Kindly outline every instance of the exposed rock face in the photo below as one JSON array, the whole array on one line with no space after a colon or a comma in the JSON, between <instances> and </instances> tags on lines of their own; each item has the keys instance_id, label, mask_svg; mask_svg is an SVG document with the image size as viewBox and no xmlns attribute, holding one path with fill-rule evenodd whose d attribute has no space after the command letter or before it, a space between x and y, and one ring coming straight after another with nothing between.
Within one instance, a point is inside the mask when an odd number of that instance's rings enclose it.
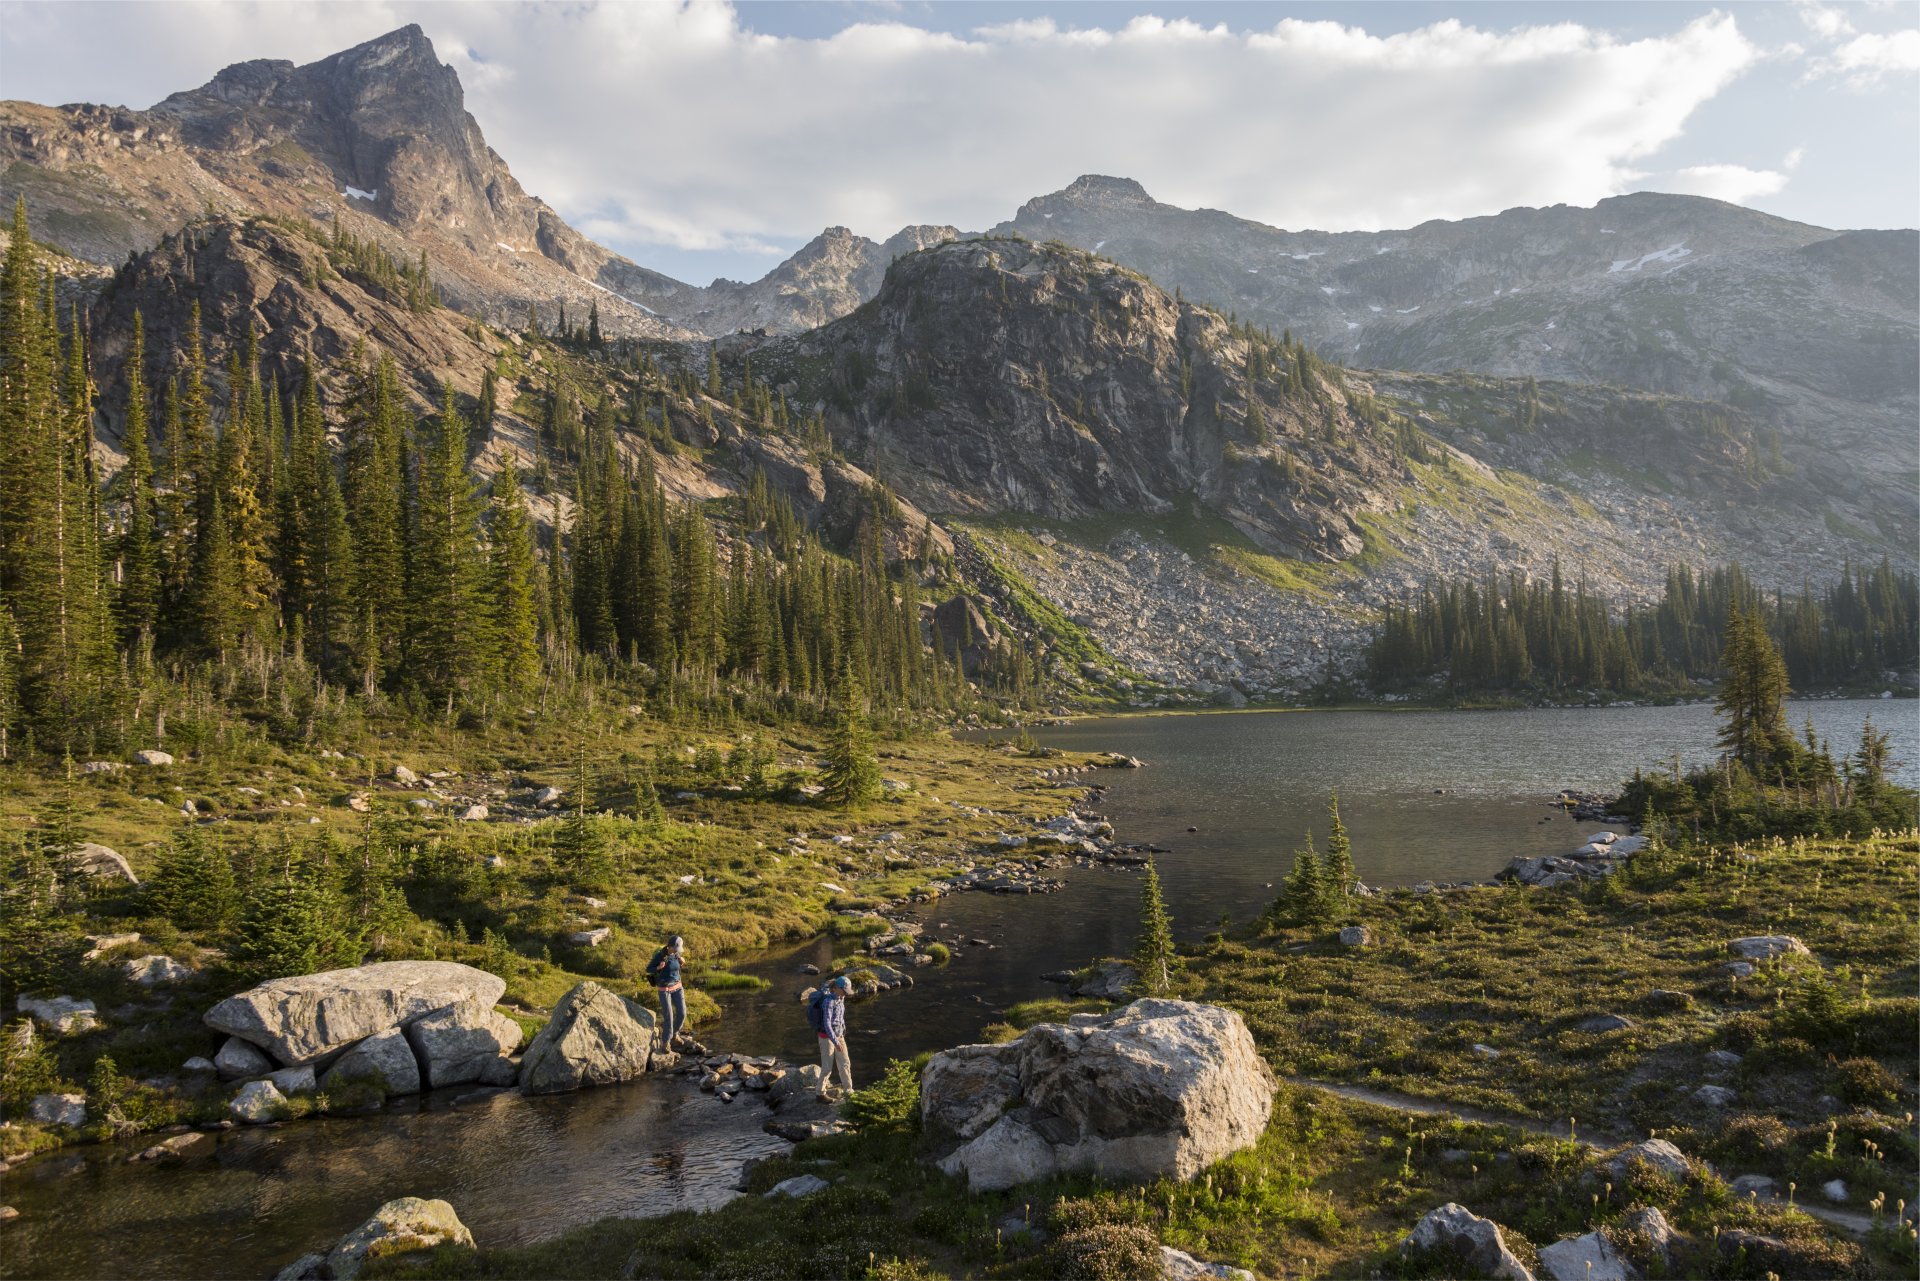
<instances>
[{"instance_id":1,"label":"exposed rock face","mask_svg":"<svg viewBox=\"0 0 1920 1281\"><path fill-rule=\"evenodd\" d=\"M393 1028L367 1038L346 1052L326 1073L323 1083L329 1090L354 1081L377 1081L390 1096L417 1093L422 1087L420 1067L406 1032L399 1028Z\"/></svg>"},{"instance_id":2,"label":"exposed rock face","mask_svg":"<svg viewBox=\"0 0 1920 1281\"><path fill-rule=\"evenodd\" d=\"M1081 1017L1067 1025L1040 1025L1006 1046L966 1046L934 1056L922 1077L922 1118L935 1143L958 1144L940 1164L948 1173L965 1173L975 1189L998 1189L1065 1171L1089 1171L1115 1179L1190 1178L1206 1166L1256 1141L1270 1117L1273 1081L1239 1015L1216 1007L1149 998L1103 1018Z\"/></svg>"},{"instance_id":3,"label":"exposed rock face","mask_svg":"<svg viewBox=\"0 0 1920 1281\"><path fill-rule=\"evenodd\" d=\"M590 981L578 985L557 1002L548 1023L534 1039L522 1058L520 1086L528 1094L553 1093L629 1080L645 1072L650 1059L657 1019L652 1011Z\"/></svg>"},{"instance_id":4,"label":"exposed rock face","mask_svg":"<svg viewBox=\"0 0 1920 1281\"><path fill-rule=\"evenodd\" d=\"M1427 1213L1400 1245L1402 1250L1416 1249L1438 1253L1456 1259L1462 1277L1496 1278L1505 1281L1534 1281L1533 1275L1508 1248L1498 1224L1476 1215L1456 1203L1449 1203Z\"/></svg>"},{"instance_id":5,"label":"exposed rock face","mask_svg":"<svg viewBox=\"0 0 1920 1281\"><path fill-rule=\"evenodd\" d=\"M912 226L879 244L842 227L830 227L758 281L746 284L722 279L703 289L688 288L665 299L665 307L681 322L712 335L760 329L780 335L813 328L853 311L879 291L887 266L897 257L958 237L957 229L944 226Z\"/></svg>"},{"instance_id":6,"label":"exposed rock face","mask_svg":"<svg viewBox=\"0 0 1920 1281\"><path fill-rule=\"evenodd\" d=\"M399 961L275 980L220 1002L203 1019L210 1026L262 1047L289 1065L313 1063L364 1038L468 1001L492 1007L505 990L505 981L483 971L451 962Z\"/></svg>"},{"instance_id":7,"label":"exposed rock face","mask_svg":"<svg viewBox=\"0 0 1920 1281\"><path fill-rule=\"evenodd\" d=\"M1091 248L1192 297L1303 337L1322 351L1354 366L1436 372L1456 369L1642 388L1752 408L1784 431L1787 454L1829 493L1879 486L1878 508L1912 528L1911 496L1896 497L1872 457L1910 469L1916 366L1920 240L1911 232L1836 232L1697 197L1641 193L1604 200L1592 208L1513 209L1494 216L1374 233L1287 232L1212 210L1190 211L1159 203L1130 180L1088 176L1057 193L1033 199L999 230Z\"/></svg>"},{"instance_id":8,"label":"exposed rock face","mask_svg":"<svg viewBox=\"0 0 1920 1281\"><path fill-rule=\"evenodd\" d=\"M490 1003L466 1002L424 1017L408 1026L405 1033L430 1088L479 1080L490 1065L519 1046L522 1033L516 1021L494 1010Z\"/></svg>"}]
</instances>

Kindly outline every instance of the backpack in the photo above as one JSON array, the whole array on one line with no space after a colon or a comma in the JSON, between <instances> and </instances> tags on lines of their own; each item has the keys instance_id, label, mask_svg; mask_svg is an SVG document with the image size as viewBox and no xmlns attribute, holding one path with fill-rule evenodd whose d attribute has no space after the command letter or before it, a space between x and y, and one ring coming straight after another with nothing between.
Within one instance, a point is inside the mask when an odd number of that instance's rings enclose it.
<instances>
[{"instance_id":1,"label":"backpack","mask_svg":"<svg viewBox=\"0 0 1920 1281\"><path fill-rule=\"evenodd\" d=\"M807 1006L807 1018L810 1029L817 1035L824 1035L827 1030L824 1006L828 996L827 989L824 984L810 999Z\"/></svg>"},{"instance_id":2,"label":"backpack","mask_svg":"<svg viewBox=\"0 0 1920 1281\"><path fill-rule=\"evenodd\" d=\"M645 976L651 984L658 986L660 975L664 967L668 952L666 948L660 948L654 955L647 965L644 972Z\"/></svg>"}]
</instances>

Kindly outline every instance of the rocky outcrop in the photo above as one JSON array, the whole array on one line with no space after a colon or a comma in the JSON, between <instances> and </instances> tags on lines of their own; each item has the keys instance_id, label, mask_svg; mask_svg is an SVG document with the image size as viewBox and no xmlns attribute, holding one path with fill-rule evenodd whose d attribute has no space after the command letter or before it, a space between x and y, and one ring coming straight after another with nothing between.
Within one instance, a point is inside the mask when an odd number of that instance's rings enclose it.
<instances>
[{"instance_id":1,"label":"rocky outcrop","mask_svg":"<svg viewBox=\"0 0 1920 1281\"><path fill-rule=\"evenodd\" d=\"M440 961L397 961L274 980L220 1002L203 1017L207 1025L263 1048L286 1065L315 1063L365 1038L466 1002L492 1007L504 992L505 980L469 966Z\"/></svg>"},{"instance_id":2,"label":"rocky outcrop","mask_svg":"<svg viewBox=\"0 0 1920 1281\"><path fill-rule=\"evenodd\" d=\"M576 986L556 1004L548 1023L534 1038L523 1056L519 1079L522 1090L530 1094L566 1092L588 1086L612 1084L634 1078L648 1070L657 1022L654 1012L589 980Z\"/></svg>"},{"instance_id":3,"label":"rocky outcrop","mask_svg":"<svg viewBox=\"0 0 1920 1281\"><path fill-rule=\"evenodd\" d=\"M1148 998L1106 1017L1076 1016L1068 1025L1041 1024L1005 1046L963 1046L934 1056L922 1076L922 1120L933 1142L948 1149L939 1166L950 1174L964 1174L974 1189L998 1189L1061 1173L1084 1171L1115 1179L1185 1178L1257 1140L1271 1112L1274 1081L1239 1015L1216 1007Z\"/></svg>"},{"instance_id":4,"label":"rocky outcrop","mask_svg":"<svg viewBox=\"0 0 1920 1281\"><path fill-rule=\"evenodd\" d=\"M369 1219L347 1234L325 1254L308 1254L280 1272L275 1281L354 1281L370 1259L389 1260L397 1256L447 1245L473 1247L473 1236L447 1201L405 1197L384 1203Z\"/></svg>"},{"instance_id":5,"label":"rocky outcrop","mask_svg":"<svg viewBox=\"0 0 1920 1281\"><path fill-rule=\"evenodd\" d=\"M522 1034L517 1022L494 1010L491 1003L464 1002L420 1019L406 1027L406 1036L419 1063L427 1087L432 1088L493 1078L492 1083L511 1083L515 1071L506 1056L519 1046Z\"/></svg>"},{"instance_id":6,"label":"rocky outcrop","mask_svg":"<svg viewBox=\"0 0 1920 1281\"><path fill-rule=\"evenodd\" d=\"M1399 1246L1403 1252L1422 1251L1448 1261L1446 1274L1462 1277L1495 1278L1501 1281L1534 1281L1534 1275L1507 1246L1500 1226L1455 1203L1449 1203L1428 1212Z\"/></svg>"}]
</instances>

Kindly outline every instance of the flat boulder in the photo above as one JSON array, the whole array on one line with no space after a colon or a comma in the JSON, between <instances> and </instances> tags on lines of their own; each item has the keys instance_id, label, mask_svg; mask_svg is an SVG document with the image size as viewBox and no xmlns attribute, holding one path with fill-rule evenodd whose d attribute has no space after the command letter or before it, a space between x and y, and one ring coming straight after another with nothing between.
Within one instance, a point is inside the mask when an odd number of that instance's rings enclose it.
<instances>
[{"instance_id":1,"label":"flat boulder","mask_svg":"<svg viewBox=\"0 0 1920 1281\"><path fill-rule=\"evenodd\" d=\"M99 1025L97 1010L92 1000L71 998L68 994L48 998L18 997L17 1010L29 1016L34 1022L58 1034L76 1033L88 1031Z\"/></svg>"},{"instance_id":2,"label":"flat boulder","mask_svg":"<svg viewBox=\"0 0 1920 1281\"><path fill-rule=\"evenodd\" d=\"M1639 1281L1641 1275L1602 1232L1590 1232L1583 1235L1566 1238L1538 1251L1538 1261L1542 1274L1554 1281Z\"/></svg>"},{"instance_id":3,"label":"flat boulder","mask_svg":"<svg viewBox=\"0 0 1920 1281\"><path fill-rule=\"evenodd\" d=\"M127 976L135 982L145 986L176 983L191 977L194 972L192 968L167 956L156 954L127 961L123 967Z\"/></svg>"},{"instance_id":4,"label":"flat boulder","mask_svg":"<svg viewBox=\"0 0 1920 1281\"><path fill-rule=\"evenodd\" d=\"M934 1056L922 1077L922 1120L934 1142L949 1149L939 1165L948 1173L965 1174L974 1190L996 1190L1059 1173L1083 1172L1129 1181L1192 1177L1207 1166L1258 1141L1270 1116L1275 1083L1239 1014L1217 1007L1173 1000L1143 999L1105 1017L1081 1016L1069 1024L1042 1024L1004 1046L966 1046Z\"/></svg>"},{"instance_id":5,"label":"flat boulder","mask_svg":"<svg viewBox=\"0 0 1920 1281\"><path fill-rule=\"evenodd\" d=\"M1772 959L1782 955L1810 955L1809 949L1798 938L1791 936L1750 936L1730 941L1728 948L1735 956L1748 961Z\"/></svg>"},{"instance_id":6,"label":"flat boulder","mask_svg":"<svg viewBox=\"0 0 1920 1281\"><path fill-rule=\"evenodd\" d=\"M166 752L153 749L144 749L134 753L134 762L143 766L172 766L175 762L174 757Z\"/></svg>"},{"instance_id":7,"label":"flat boulder","mask_svg":"<svg viewBox=\"0 0 1920 1281\"><path fill-rule=\"evenodd\" d=\"M388 1096L418 1093L423 1086L420 1067L405 1030L393 1028L362 1040L341 1056L325 1074L321 1084L330 1091L349 1084L366 1082L379 1085Z\"/></svg>"},{"instance_id":8,"label":"flat boulder","mask_svg":"<svg viewBox=\"0 0 1920 1281\"><path fill-rule=\"evenodd\" d=\"M1685 1180L1692 1172L1692 1164L1683 1152L1667 1139L1650 1139L1633 1144L1614 1153L1607 1159L1607 1169L1616 1181L1624 1181L1636 1161L1643 1163L1662 1174L1676 1179Z\"/></svg>"},{"instance_id":9,"label":"flat boulder","mask_svg":"<svg viewBox=\"0 0 1920 1281\"><path fill-rule=\"evenodd\" d=\"M264 1048L282 1062L291 1065L317 1062L377 1033L411 1023L430 1014L471 1000L491 1008L505 991L505 980L473 967L443 961L396 961L273 980L220 1002L203 1017L208 1025Z\"/></svg>"},{"instance_id":10,"label":"flat boulder","mask_svg":"<svg viewBox=\"0 0 1920 1281\"><path fill-rule=\"evenodd\" d=\"M645 1073L649 1064L657 1019L651 1010L588 980L571 989L555 1006L547 1025L538 1033L523 1056L519 1080L522 1089L529 1094L555 1093L628 1080Z\"/></svg>"},{"instance_id":11,"label":"flat boulder","mask_svg":"<svg viewBox=\"0 0 1920 1281\"><path fill-rule=\"evenodd\" d=\"M1371 934L1367 927L1359 925L1350 925L1341 929L1336 939L1342 947L1355 948L1370 946Z\"/></svg>"},{"instance_id":12,"label":"flat boulder","mask_svg":"<svg viewBox=\"0 0 1920 1281\"><path fill-rule=\"evenodd\" d=\"M1504 1281L1534 1281L1533 1274L1506 1245L1500 1225L1479 1216L1456 1203L1448 1203L1427 1213L1400 1245L1401 1252L1420 1251L1439 1256L1448 1261L1448 1271L1441 1274L1461 1277L1494 1278Z\"/></svg>"},{"instance_id":13,"label":"flat boulder","mask_svg":"<svg viewBox=\"0 0 1920 1281\"><path fill-rule=\"evenodd\" d=\"M428 1089L478 1081L486 1075L490 1064L510 1054L522 1041L520 1025L488 1004L466 1002L421 1018L406 1028L405 1035L419 1064Z\"/></svg>"}]
</instances>

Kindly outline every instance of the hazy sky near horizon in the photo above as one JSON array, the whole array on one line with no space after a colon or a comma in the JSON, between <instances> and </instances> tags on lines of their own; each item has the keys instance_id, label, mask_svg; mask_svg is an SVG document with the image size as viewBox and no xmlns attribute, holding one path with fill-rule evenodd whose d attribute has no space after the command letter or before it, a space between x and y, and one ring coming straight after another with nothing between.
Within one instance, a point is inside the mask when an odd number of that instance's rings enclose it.
<instances>
[{"instance_id":1,"label":"hazy sky near horizon","mask_svg":"<svg viewBox=\"0 0 1920 1281\"><path fill-rule=\"evenodd\" d=\"M983 229L1085 172L1133 177L1170 204L1218 208L1286 228L1378 229L1652 189L1712 196L1829 227L1911 227L1920 221L1920 3L1402 3L876 3L778 2L478 3L462 0L65 2L0 0L0 98L148 106L236 61L265 57L307 62L415 21L462 78L469 108L522 183L584 231L644 264L688 280L757 277L828 224L883 238L909 222Z\"/></svg>"}]
</instances>

